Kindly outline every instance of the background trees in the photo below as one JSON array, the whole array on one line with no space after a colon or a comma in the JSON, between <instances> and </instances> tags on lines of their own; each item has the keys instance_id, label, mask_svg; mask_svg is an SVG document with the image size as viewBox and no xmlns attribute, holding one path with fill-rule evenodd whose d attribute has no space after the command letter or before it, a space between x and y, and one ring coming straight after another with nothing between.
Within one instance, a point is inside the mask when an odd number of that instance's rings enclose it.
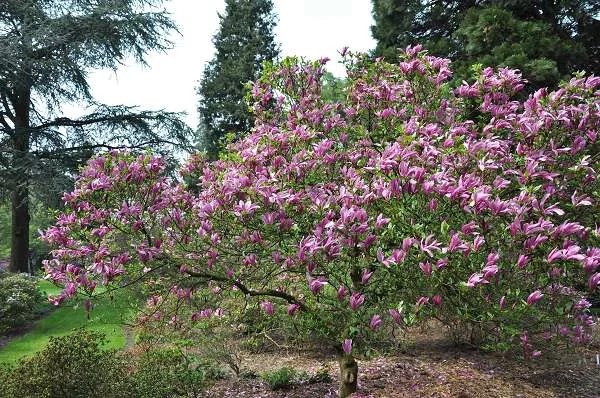
<instances>
[{"instance_id":1,"label":"background trees","mask_svg":"<svg viewBox=\"0 0 600 398\"><path fill-rule=\"evenodd\" d=\"M201 146L213 160L218 154L220 141L230 132L237 136L250 130L253 124L253 119L244 98L246 94L245 86L247 82L253 81L259 76L262 62L275 59L280 52L274 38L273 30L276 23L272 0L227 0L224 15L219 15L220 27L213 40L215 47L215 57L206 65L198 91L200 98L198 109L200 120L199 130L202 137Z\"/></svg>"},{"instance_id":2,"label":"background trees","mask_svg":"<svg viewBox=\"0 0 600 398\"><path fill-rule=\"evenodd\" d=\"M162 0L125 0L121 1L87 0L48 1L28 0L7 0L0 3L0 188L10 194L12 213L11 254L11 271L28 271L29 231L29 200L32 193L62 192L68 185L68 180L82 161L88 158L97 150L123 147L165 149L163 144L186 145L188 130L175 114L160 112L140 112L133 108L122 106L105 106L94 101L87 80L87 73L94 68L115 68L129 56L142 64L148 52L153 50L164 51L171 45L166 36L176 28L166 13L158 8ZM75 120L61 116L64 103L77 103L86 105L88 113Z\"/></svg>"},{"instance_id":3,"label":"background trees","mask_svg":"<svg viewBox=\"0 0 600 398\"><path fill-rule=\"evenodd\" d=\"M413 1L373 0L373 15L376 23L372 28L373 36L378 42L375 54L382 55L391 60L397 59L397 49L419 42L433 54L452 58L455 73L460 80L470 76L470 65L480 63L486 66L506 66L520 69L530 82L529 89L552 86L560 80L568 77L573 71L584 70L588 73L600 73L600 4L592 1L450 1Z\"/></svg>"}]
</instances>

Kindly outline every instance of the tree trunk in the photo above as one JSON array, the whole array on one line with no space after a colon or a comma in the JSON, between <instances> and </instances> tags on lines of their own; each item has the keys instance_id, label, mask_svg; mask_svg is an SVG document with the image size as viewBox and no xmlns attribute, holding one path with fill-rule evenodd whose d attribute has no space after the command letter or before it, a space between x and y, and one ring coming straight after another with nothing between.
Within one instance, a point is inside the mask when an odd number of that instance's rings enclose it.
<instances>
[{"instance_id":1,"label":"tree trunk","mask_svg":"<svg viewBox=\"0 0 600 398\"><path fill-rule=\"evenodd\" d=\"M30 272L29 267L29 221L28 186L15 187L11 196L12 218L11 253L10 267L9 270L13 272Z\"/></svg>"},{"instance_id":2,"label":"tree trunk","mask_svg":"<svg viewBox=\"0 0 600 398\"><path fill-rule=\"evenodd\" d=\"M15 113L15 127L12 138L13 161L12 166L12 188L11 199L12 221L11 246L11 257L9 270L13 272L30 272L29 265L29 186L27 158L30 149L29 112L31 89L23 86L17 93L17 100L14 107Z\"/></svg>"},{"instance_id":3,"label":"tree trunk","mask_svg":"<svg viewBox=\"0 0 600 398\"><path fill-rule=\"evenodd\" d=\"M353 393L357 391L358 365L354 358L350 355L345 355L340 358L339 362L340 372L340 392L339 394L340 398L345 398L349 396Z\"/></svg>"}]
</instances>

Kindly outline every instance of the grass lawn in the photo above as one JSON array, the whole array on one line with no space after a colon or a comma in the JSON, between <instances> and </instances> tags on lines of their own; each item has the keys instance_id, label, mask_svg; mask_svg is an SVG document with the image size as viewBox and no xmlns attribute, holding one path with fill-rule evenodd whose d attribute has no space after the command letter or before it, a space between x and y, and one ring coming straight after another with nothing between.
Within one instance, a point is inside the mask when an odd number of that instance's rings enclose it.
<instances>
[{"instance_id":1,"label":"grass lawn","mask_svg":"<svg viewBox=\"0 0 600 398\"><path fill-rule=\"evenodd\" d=\"M104 333L108 342L105 348L121 348L125 346L126 340L123 329L124 323L131 319L134 313L131 303L135 301L129 290L118 290L113 293L112 299L107 295L101 295L93 300L93 309L90 313L90 320L87 319L87 314L83 306L85 298L68 301L64 303L39 320L30 331L19 337L12 340L0 350L0 363L13 363L21 358L32 354L42 349L47 343L50 336L61 336L69 333L74 329L81 327ZM49 295L57 294L61 289L46 281L40 281L39 289Z\"/></svg>"}]
</instances>

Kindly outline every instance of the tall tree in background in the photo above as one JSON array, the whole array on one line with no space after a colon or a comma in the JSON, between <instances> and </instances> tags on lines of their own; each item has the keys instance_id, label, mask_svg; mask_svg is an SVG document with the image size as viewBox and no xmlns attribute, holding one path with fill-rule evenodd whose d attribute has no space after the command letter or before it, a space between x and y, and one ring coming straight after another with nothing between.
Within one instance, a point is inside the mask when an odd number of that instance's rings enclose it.
<instances>
[{"instance_id":1,"label":"tall tree in background","mask_svg":"<svg viewBox=\"0 0 600 398\"><path fill-rule=\"evenodd\" d=\"M213 40L216 52L214 58L206 65L198 91L200 97L199 108L200 124L199 129L202 136L202 146L212 160L218 156L220 142L228 133L240 134L249 130L254 122L244 98L246 93L245 84L258 78L263 61L275 60L280 51L275 41L273 31L276 24L276 17L271 0L227 0L224 14L219 14L220 28Z\"/></svg>"},{"instance_id":2,"label":"tall tree in background","mask_svg":"<svg viewBox=\"0 0 600 398\"><path fill-rule=\"evenodd\" d=\"M177 29L166 12L157 8L163 4L161 0L4 0L0 2L0 189L9 196L12 211L11 256L10 267L12 271L27 271L29 250L30 194L44 192L54 186L64 188L61 184L78 165L99 149L160 147L168 149L162 144L185 145L188 130L177 114L158 112L137 112L134 108L122 106L107 106L94 102L88 82L88 71L97 68L115 69L130 56L140 63L145 63L145 58L150 50L163 51L171 47L166 35ZM88 114L75 119L63 117L61 106L67 102L86 105Z\"/></svg>"},{"instance_id":3,"label":"tall tree in background","mask_svg":"<svg viewBox=\"0 0 600 398\"><path fill-rule=\"evenodd\" d=\"M532 0L428 1L372 0L375 24L372 28L373 37L377 40L376 55L382 55L394 61L398 53L397 48L403 48L410 44L420 43L433 54L452 58L457 78L467 78L471 64L480 63L486 66L506 66L520 69L530 82L530 89L546 86L552 86L575 70L584 70L589 73L600 74L600 3L596 1L558 0L550 1Z\"/></svg>"}]
</instances>

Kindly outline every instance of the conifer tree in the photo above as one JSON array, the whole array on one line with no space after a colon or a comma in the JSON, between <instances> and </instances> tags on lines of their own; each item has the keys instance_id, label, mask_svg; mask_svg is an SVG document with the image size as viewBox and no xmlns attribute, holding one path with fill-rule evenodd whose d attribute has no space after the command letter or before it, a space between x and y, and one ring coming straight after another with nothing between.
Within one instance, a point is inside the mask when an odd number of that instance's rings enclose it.
<instances>
[{"instance_id":1,"label":"conifer tree","mask_svg":"<svg viewBox=\"0 0 600 398\"><path fill-rule=\"evenodd\" d=\"M144 64L147 53L153 50L163 51L171 47L166 35L177 29L168 14L160 8L163 0L2 0L0 4L0 190L9 196L12 212L11 253L10 270L23 272L28 270L29 244L30 196L36 188L43 192L66 177L98 149L160 147L165 143L185 145L187 130L179 115L161 112L145 112L124 106L108 106L97 103L92 96L88 80L89 70L101 68L115 69L129 56ZM87 106L89 113L77 119L67 118L62 115L62 106L68 102Z\"/></svg>"},{"instance_id":2,"label":"conifer tree","mask_svg":"<svg viewBox=\"0 0 600 398\"><path fill-rule=\"evenodd\" d=\"M219 15L220 27L213 39L215 50L215 57L206 65L198 91L200 97L199 108L200 124L199 129L203 141L201 145L211 159L217 158L220 144L226 135L232 133L236 136L248 131L254 122L244 98L246 91L245 84L258 78L263 62L275 59L279 53L273 31L276 24L276 17L271 0L226 0L225 12Z\"/></svg>"},{"instance_id":3,"label":"conifer tree","mask_svg":"<svg viewBox=\"0 0 600 398\"><path fill-rule=\"evenodd\" d=\"M419 43L432 54L451 58L457 79L467 78L471 74L470 66L478 62L486 66L503 66L520 69L530 84L527 88L534 90L540 87L553 87L562 79L569 78L573 71L583 71L596 74L600 72L600 2L587 0L551 1L527 0L520 1L508 0L459 1L389 0L372 0L375 25L371 27L373 36L377 41L376 55L394 61L401 48Z\"/></svg>"}]
</instances>

